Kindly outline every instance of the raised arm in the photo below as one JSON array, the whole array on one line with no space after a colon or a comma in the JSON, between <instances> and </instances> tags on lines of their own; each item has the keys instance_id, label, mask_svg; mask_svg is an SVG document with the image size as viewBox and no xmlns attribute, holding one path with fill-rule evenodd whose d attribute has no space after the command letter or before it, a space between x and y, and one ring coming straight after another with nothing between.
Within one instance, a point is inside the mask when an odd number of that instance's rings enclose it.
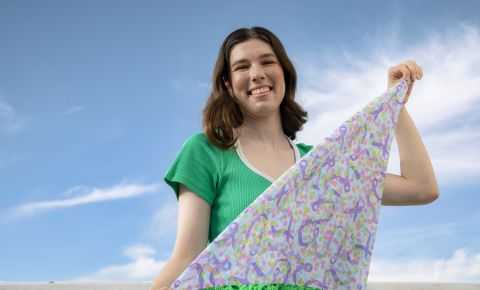
<instances>
[{"instance_id":1,"label":"raised arm","mask_svg":"<svg viewBox=\"0 0 480 290\"><path fill-rule=\"evenodd\" d=\"M405 107L403 107L400 113L395 132L400 158L401 175L389 174L386 175L382 200L382 205L413 205L426 204L432 202L438 198L439 192L437 183L431 161L419 133ZM393 67L389 70L389 87L395 84L399 79L404 78L409 82L409 88L407 92L406 101L412 90L415 79L421 79L423 75L421 68L414 61L408 61L397 66Z\"/></svg>"},{"instance_id":2,"label":"raised arm","mask_svg":"<svg viewBox=\"0 0 480 290\"><path fill-rule=\"evenodd\" d=\"M389 174L386 175L382 200L382 205L411 205L426 204L431 202L438 198L439 194L436 180L431 162L426 149L416 128L406 109L404 107L400 113L399 120L395 132L399 150L400 160L401 175Z\"/></svg>"}]
</instances>

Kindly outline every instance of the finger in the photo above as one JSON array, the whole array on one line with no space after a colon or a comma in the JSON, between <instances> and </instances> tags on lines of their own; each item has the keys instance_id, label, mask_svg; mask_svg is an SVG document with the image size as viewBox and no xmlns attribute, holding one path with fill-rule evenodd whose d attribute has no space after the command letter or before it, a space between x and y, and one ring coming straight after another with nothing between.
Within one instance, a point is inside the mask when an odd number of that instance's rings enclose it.
<instances>
[{"instance_id":1,"label":"finger","mask_svg":"<svg viewBox=\"0 0 480 290\"><path fill-rule=\"evenodd\" d=\"M408 64L405 64L410 72L410 82L414 83L413 82L418 78L418 71L416 65L415 65L411 63L406 63Z\"/></svg>"},{"instance_id":2,"label":"finger","mask_svg":"<svg viewBox=\"0 0 480 290\"><path fill-rule=\"evenodd\" d=\"M403 74L401 70L399 65L395 66L394 66L389 69L389 74L392 78L397 79L399 79L403 77Z\"/></svg>"},{"instance_id":3,"label":"finger","mask_svg":"<svg viewBox=\"0 0 480 290\"><path fill-rule=\"evenodd\" d=\"M415 63L414 66L415 69L414 80L418 80L422 78L420 76L421 74L421 67L419 65Z\"/></svg>"},{"instance_id":4,"label":"finger","mask_svg":"<svg viewBox=\"0 0 480 290\"><path fill-rule=\"evenodd\" d=\"M413 80L415 76L415 69L414 65L410 62L406 62L405 64L404 62L405 67L407 68L409 72L409 76L410 80Z\"/></svg>"},{"instance_id":5,"label":"finger","mask_svg":"<svg viewBox=\"0 0 480 290\"><path fill-rule=\"evenodd\" d=\"M418 79L418 66L417 64L413 62L409 62L408 64L407 62L407 66L411 72L411 78L412 82Z\"/></svg>"},{"instance_id":6,"label":"finger","mask_svg":"<svg viewBox=\"0 0 480 290\"><path fill-rule=\"evenodd\" d=\"M423 76L423 72L420 66L413 60L412 60L405 61L409 67L410 68L414 68L414 77L411 77L415 80L416 79L420 80Z\"/></svg>"},{"instance_id":7,"label":"finger","mask_svg":"<svg viewBox=\"0 0 480 290\"><path fill-rule=\"evenodd\" d=\"M407 65L405 64L401 64L399 68L399 69L402 73L402 78L406 79L407 81L411 81L410 74L411 76L410 70L409 70Z\"/></svg>"}]
</instances>

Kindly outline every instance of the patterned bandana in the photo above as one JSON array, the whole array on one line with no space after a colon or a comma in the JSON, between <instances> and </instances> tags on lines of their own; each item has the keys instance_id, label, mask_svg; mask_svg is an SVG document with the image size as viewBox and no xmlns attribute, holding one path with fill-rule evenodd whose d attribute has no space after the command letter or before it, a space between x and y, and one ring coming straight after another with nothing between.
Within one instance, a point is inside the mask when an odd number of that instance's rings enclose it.
<instances>
[{"instance_id":1,"label":"patterned bandana","mask_svg":"<svg viewBox=\"0 0 480 290\"><path fill-rule=\"evenodd\" d=\"M326 290L366 289L369 267L374 244L383 190L383 184L395 127L408 87L407 81L403 80L369 103L366 107L339 126L332 135L316 146L281 176L248 207L213 241L200 253L170 287L180 290L222 289L277 290L319 289Z\"/></svg>"}]
</instances>

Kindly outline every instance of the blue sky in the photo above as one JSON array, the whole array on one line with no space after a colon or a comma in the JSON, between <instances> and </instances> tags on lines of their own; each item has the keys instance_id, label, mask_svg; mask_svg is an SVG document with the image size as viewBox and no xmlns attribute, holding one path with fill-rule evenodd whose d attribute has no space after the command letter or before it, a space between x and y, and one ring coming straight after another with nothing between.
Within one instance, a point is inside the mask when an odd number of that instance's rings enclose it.
<instances>
[{"instance_id":1,"label":"blue sky","mask_svg":"<svg viewBox=\"0 0 480 290\"><path fill-rule=\"evenodd\" d=\"M316 144L343 120L386 89L388 67L412 58L424 69L424 78L417 82L407 107L419 130L430 154L440 186L440 198L430 205L401 207L382 207L370 275L371 281L445 281L480 282L480 214L479 210L480 144L480 26L478 1L337 1L333 2L251 1L7 1L0 2L0 272L0 281L150 281L160 270L170 254L175 240L177 206L174 192L163 183L163 176L187 137L201 130L201 111L208 95L213 65L220 45L226 35L237 28L258 25L268 27L282 40L299 74L298 99L311 116L297 141ZM395 143L388 171L399 173L399 161Z\"/></svg>"}]
</instances>

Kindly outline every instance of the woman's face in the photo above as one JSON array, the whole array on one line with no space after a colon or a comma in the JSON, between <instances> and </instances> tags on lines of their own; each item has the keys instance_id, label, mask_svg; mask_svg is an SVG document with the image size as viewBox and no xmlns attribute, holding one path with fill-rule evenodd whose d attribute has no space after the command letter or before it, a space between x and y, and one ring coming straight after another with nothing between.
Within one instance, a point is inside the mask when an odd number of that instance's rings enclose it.
<instances>
[{"instance_id":1,"label":"woman's face","mask_svg":"<svg viewBox=\"0 0 480 290\"><path fill-rule=\"evenodd\" d=\"M244 42L238 43L232 48L230 56L230 66L231 84L226 80L226 85L231 95L236 98L241 108L243 113L249 117L263 117L277 111L285 95L285 88L284 73L280 63L277 58L270 45L265 42L258 39L251 39Z\"/></svg>"}]
</instances>

